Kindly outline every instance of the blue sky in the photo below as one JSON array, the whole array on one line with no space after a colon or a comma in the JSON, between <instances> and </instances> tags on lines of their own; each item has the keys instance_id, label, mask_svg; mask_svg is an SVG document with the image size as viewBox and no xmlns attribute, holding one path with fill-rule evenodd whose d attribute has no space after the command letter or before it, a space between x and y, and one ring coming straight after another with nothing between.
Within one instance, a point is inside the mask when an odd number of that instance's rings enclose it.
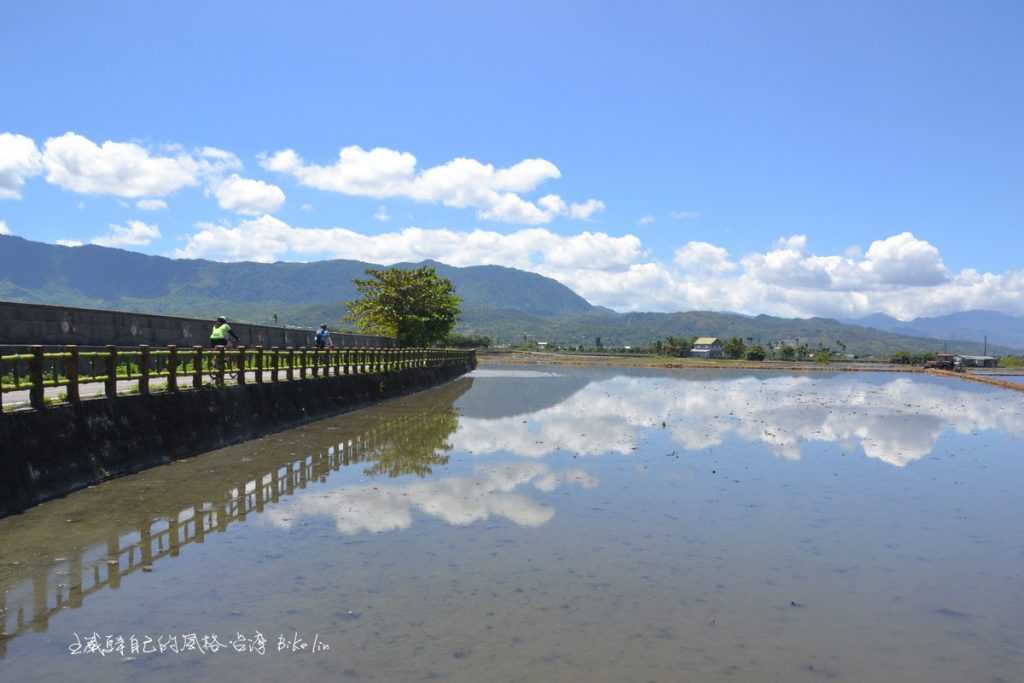
<instances>
[{"instance_id":1,"label":"blue sky","mask_svg":"<svg viewBox=\"0 0 1024 683\"><path fill-rule=\"evenodd\" d=\"M37 3L9 5L0 29L7 65L1 102L0 219L10 233L41 241L100 242L156 254L232 259L296 260L343 256L383 262L428 255L461 265L489 262L525 267L559 278L595 302L626 309L708 308L801 315L888 312L903 317L985 306L1023 314L1024 101L1021 3L505 3L367 3L353 7L330 3ZM136 145L142 155L99 147L107 141ZM30 139L38 155L30 159L12 135ZM361 151L337 165L343 147ZM206 146L231 154L204 157ZM470 166L445 165L462 157Z\"/></svg>"}]
</instances>

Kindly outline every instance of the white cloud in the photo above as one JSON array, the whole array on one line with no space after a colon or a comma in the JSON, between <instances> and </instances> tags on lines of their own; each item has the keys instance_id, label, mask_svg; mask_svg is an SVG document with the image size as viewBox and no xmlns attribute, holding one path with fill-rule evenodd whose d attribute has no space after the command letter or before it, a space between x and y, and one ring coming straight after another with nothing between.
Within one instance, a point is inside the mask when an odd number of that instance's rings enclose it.
<instances>
[{"instance_id":1,"label":"white cloud","mask_svg":"<svg viewBox=\"0 0 1024 683\"><path fill-rule=\"evenodd\" d=\"M68 247L78 247L83 246L83 242L77 240L59 239L55 241L57 245Z\"/></svg>"},{"instance_id":2,"label":"white cloud","mask_svg":"<svg viewBox=\"0 0 1024 683\"><path fill-rule=\"evenodd\" d=\"M176 256L188 258L210 258L231 261L247 260L271 262L290 255L308 258L339 257L358 259L384 264L433 258L455 265L496 264L541 271L580 268L600 271L624 268L644 254L640 240L632 235L616 237L601 233L584 232L573 236L562 236L542 228L522 229L508 234L479 230L460 232L443 229L431 230L412 227L396 232L369 235L342 228L306 228L294 227L275 217L265 215L236 225L200 224Z\"/></svg>"},{"instance_id":3,"label":"white cloud","mask_svg":"<svg viewBox=\"0 0 1024 683\"><path fill-rule=\"evenodd\" d=\"M0 235L11 235L12 233L8 226L6 222L0 219Z\"/></svg>"},{"instance_id":4,"label":"white cloud","mask_svg":"<svg viewBox=\"0 0 1024 683\"><path fill-rule=\"evenodd\" d=\"M374 214L374 219L380 222L385 222L389 221L391 217L386 206L380 205Z\"/></svg>"},{"instance_id":5,"label":"white cloud","mask_svg":"<svg viewBox=\"0 0 1024 683\"><path fill-rule=\"evenodd\" d=\"M167 209L167 205L166 201L158 199L143 199L136 202L136 207L141 210L150 211L158 211Z\"/></svg>"},{"instance_id":6,"label":"white cloud","mask_svg":"<svg viewBox=\"0 0 1024 683\"><path fill-rule=\"evenodd\" d=\"M770 250L733 258L725 248L706 242L689 242L678 249L671 264L653 260L638 237L594 232L560 235L543 228L526 228L507 233L483 230L461 231L412 227L373 236L344 228L297 228L267 214L234 225L201 223L176 255L180 257L271 262L285 259L350 258L383 264L434 259L457 266L495 264L533 271L559 280L593 303L622 311L672 311L705 309L786 316L857 316L881 311L902 319L976 308L990 308L1024 315L1024 269L997 274L965 270L955 274L946 271L936 247L906 232L875 242L861 258L810 253L805 235L780 239Z\"/></svg>"},{"instance_id":7,"label":"white cloud","mask_svg":"<svg viewBox=\"0 0 1024 683\"><path fill-rule=\"evenodd\" d=\"M698 212L692 211L674 211L670 214L673 219L678 220L695 220L700 218L702 214Z\"/></svg>"},{"instance_id":8,"label":"white cloud","mask_svg":"<svg viewBox=\"0 0 1024 683\"><path fill-rule=\"evenodd\" d=\"M944 282L949 275L937 248L925 241L917 239L909 231L885 239L873 242L866 253L865 267L883 283L901 285L935 285Z\"/></svg>"},{"instance_id":9,"label":"white cloud","mask_svg":"<svg viewBox=\"0 0 1024 683\"><path fill-rule=\"evenodd\" d=\"M725 273L735 271L739 266L729 259L729 252L725 249L706 242L692 241L675 251L674 261L686 271L700 273L700 272Z\"/></svg>"},{"instance_id":10,"label":"white cloud","mask_svg":"<svg viewBox=\"0 0 1024 683\"><path fill-rule=\"evenodd\" d=\"M245 215L257 215L276 212L284 203L286 199L284 192L277 186L260 180L243 178L236 174L232 175L216 184L213 191L221 208L233 211Z\"/></svg>"},{"instance_id":11,"label":"white cloud","mask_svg":"<svg viewBox=\"0 0 1024 683\"><path fill-rule=\"evenodd\" d=\"M264 157L261 163L265 169L290 175L306 186L353 196L379 198L400 197L457 208L474 208L482 219L534 225L547 223L559 216L585 220L604 208L604 203L595 198L581 203L568 204L556 195L548 195L535 202L523 198L520 194L535 191L542 183L561 177L560 169L545 159L526 159L506 168L498 168L473 159L459 157L440 165L417 171L417 159L412 154L380 147L369 150L356 146L341 148L337 161L331 165L307 164L294 150L286 149Z\"/></svg>"},{"instance_id":12,"label":"white cloud","mask_svg":"<svg viewBox=\"0 0 1024 683\"><path fill-rule=\"evenodd\" d=\"M22 188L26 179L41 173L43 168L41 155L32 139L22 135L4 132L0 134L0 199L20 199Z\"/></svg>"},{"instance_id":13,"label":"white cloud","mask_svg":"<svg viewBox=\"0 0 1024 683\"><path fill-rule=\"evenodd\" d=\"M155 225L150 225L138 220L133 220L124 225L110 224L110 233L92 239L90 243L102 246L111 247L144 246L161 237L159 227Z\"/></svg>"},{"instance_id":14,"label":"white cloud","mask_svg":"<svg viewBox=\"0 0 1024 683\"><path fill-rule=\"evenodd\" d=\"M198 185L201 181L218 178L228 171L240 168L242 164L235 155L220 149L207 147L192 155L172 148L173 156L158 156L137 143L106 141L99 145L85 137L72 132L48 139L44 145L43 158L47 181L76 193L110 195L127 198L160 197L170 195L184 187Z\"/></svg>"},{"instance_id":15,"label":"white cloud","mask_svg":"<svg viewBox=\"0 0 1024 683\"><path fill-rule=\"evenodd\" d=\"M596 199L589 199L582 203L574 203L570 205L569 214L571 218L582 220L587 220L594 214L604 210L606 208L604 202Z\"/></svg>"},{"instance_id":16,"label":"white cloud","mask_svg":"<svg viewBox=\"0 0 1024 683\"><path fill-rule=\"evenodd\" d=\"M646 215L637 220L638 225L646 225L655 224L656 220L655 216L651 215Z\"/></svg>"},{"instance_id":17,"label":"white cloud","mask_svg":"<svg viewBox=\"0 0 1024 683\"><path fill-rule=\"evenodd\" d=\"M313 205L309 203L303 203L300 208L304 212L312 212L314 209Z\"/></svg>"}]
</instances>

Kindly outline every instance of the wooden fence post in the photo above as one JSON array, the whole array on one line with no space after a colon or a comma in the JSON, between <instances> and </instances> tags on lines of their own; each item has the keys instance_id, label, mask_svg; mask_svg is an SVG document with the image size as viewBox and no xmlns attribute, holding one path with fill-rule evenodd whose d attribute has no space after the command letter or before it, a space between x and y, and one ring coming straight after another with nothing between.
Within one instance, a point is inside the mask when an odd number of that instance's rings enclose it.
<instances>
[{"instance_id":1,"label":"wooden fence post","mask_svg":"<svg viewBox=\"0 0 1024 683\"><path fill-rule=\"evenodd\" d=\"M246 383L247 347L243 346L239 346L237 350L238 355L237 358L237 366L238 370L237 377L237 381L239 385L243 385Z\"/></svg>"},{"instance_id":2,"label":"wooden fence post","mask_svg":"<svg viewBox=\"0 0 1024 683\"><path fill-rule=\"evenodd\" d=\"M203 381L203 348L199 346L193 346L193 374L192 378L193 382L193 388L198 389L202 387Z\"/></svg>"},{"instance_id":3,"label":"wooden fence post","mask_svg":"<svg viewBox=\"0 0 1024 683\"><path fill-rule=\"evenodd\" d=\"M150 347L147 345L140 345L140 373L138 381L138 389L140 395L148 395L150 392Z\"/></svg>"},{"instance_id":4,"label":"wooden fence post","mask_svg":"<svg viewBox=\"0 0 1024 683\"><path fill-rule=\"evenodd\" d=\"M272 356L272 360L271 379L272 383L277 383L279 379L278 373L279 369L280 351L280 347L275 346L271 348Z\"/></svg>"},{"instance_id":5,"label":"wooden fence post","mask_svg":"<svg viewBox=\"0 0 1024 683\"><path fill-rule=\"evenodd\" d=\"M300 380L306 380L307 353L307 347L303 346L300 350Z\"/></svg>"},{"instance_id":6,"label":"wooden fence post","mask_svg":"<svg viewBox=\"0 0 1024 683\"><path fill-rule=\"evenodd\" d=\"M31 384L30 391L30 403L33 408L37 409L41 409L45 408L45 389L43 385L44 379L43 375L44 357L43 346L32 346L32 357L29 361L29 372Z\"/></svg>"},{"instance_id":7,"label":"wooden fence post","mask_svg":"<svg viewBox=\"0 0 1024 683\"><path fill-rule=\"evenodd\" d=\"M117 346L107 345L105 394L108 399L116 398L117 394Z\"/></svg>"},{"instance_id":8,"label":"wooden fence post","mask_svg":"<svg viewBox=\"0 0 1024 683\"><path fill-rule=\"evenodd\" d=\"M319 367L321 356L319 348L315 347L312 350L312 369L312 376L314 379L318 377L319 373Z\"/></svg>"},{"instance_id":9,"label":"wooden fence post","mask_svg":"<svg viewBox=\"0 0 1024 683\"><path fill-rule=\"evenodd\" d=\"M179 363L177 353L177 345L168 345L167 368L168 372L167 383L167 390L172 393L178 391L178 378L177 376Z\"/></svg>"},{"instance_id":10,"label":"wooden fence post","mask_svg":"<svg viewBox=\"0 0 1024 683\"><path fill-rule=\"evenodd\" d=\"M226 347L222 345L217 347L216 352L218 360L218 365L215 377L215 382L218 387L224 387L225 383L225 374L227 358L226 357Z\"/></svg>"},{"instance_id":11,"label":"wooden fence post","mask_svg":"<svg viewBox=\"0 0 1024 683\"><path fill-rule=\"evenodd\" d=\"M264 353L264 349L262 345L256 347L256 378L255 380L258 385L263 383Z\"/></svg>"},{"instance_id":12,"label":"wooden fence post","mask_svg":"<svg viewBox=\"0 0 1024 683\"><path fill-rule=\"evenodd\" d=\"M286 376L289 382L294 380L294 364L295 352L293 347L287 347L287 356L288 364Z\"/></svg>"},{"instance_id":13,"label":"wooden fence post","mask_svg":"<svg viewBox=\"0 0 1024 683\"><path fill-rule=\"evenodd\" d=\"M68 346L66 349L69 356L65 362L65 373L68 379L67 391L68 401L71 403L76 404L80 402L79 380L79 351L77 346Z\"/></svg>"}]
</instances>

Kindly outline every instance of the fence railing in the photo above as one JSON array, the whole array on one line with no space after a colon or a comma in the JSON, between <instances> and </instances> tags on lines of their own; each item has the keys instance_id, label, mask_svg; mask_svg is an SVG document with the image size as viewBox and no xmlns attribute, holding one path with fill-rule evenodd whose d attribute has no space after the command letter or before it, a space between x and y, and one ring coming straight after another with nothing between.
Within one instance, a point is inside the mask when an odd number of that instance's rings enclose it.
<instances>
[{"instance_id":1,"label":"fence railing","mask_svg":"<svg viewBox=\"0 0 1024 683\"><path fill-rule=\"evenodd\" d=\"M57 403L75 403L94 396L114 397L127 394L149 394L158 391L174 392L188 388L223 387L229 384L268 383L314 379L336 376L394 372L410 368L443 366L471 362L475 353L471 350L451 349L375 347L371 348L247 347L220 348L186 347L90 347L86 350L71 345L60 351L48 351L41 346L33 346L25 353L0 356L0 412L4 407L4 394L28 391L28 405L38 410ZM47 395L47 388L63 388L63 393Z\"/></svg>"}]
</instances>

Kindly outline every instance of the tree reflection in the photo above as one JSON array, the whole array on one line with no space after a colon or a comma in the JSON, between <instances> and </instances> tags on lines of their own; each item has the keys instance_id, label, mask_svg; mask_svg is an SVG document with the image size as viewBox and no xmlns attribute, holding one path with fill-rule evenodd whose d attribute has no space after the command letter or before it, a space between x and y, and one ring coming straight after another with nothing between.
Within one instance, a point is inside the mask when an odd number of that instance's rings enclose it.
<instances>
[{"instance_id":1,"label":"tree reflection","mask_svg":"<svg viewBox=\"0 0 1024 683\"><path fill-rule=\"evenodd\" d=\"M367 461L376 461L364 470L365 475L373 477L385 475L392 478L408 475L424 477L433 473L433 467L446 465L450 458L445 453L453 449L449 439L458 427L458 413L448 404L437 410L415 416L387 435L387 441L374 450L364 453Z\"/></svg>"}]
</instances>

